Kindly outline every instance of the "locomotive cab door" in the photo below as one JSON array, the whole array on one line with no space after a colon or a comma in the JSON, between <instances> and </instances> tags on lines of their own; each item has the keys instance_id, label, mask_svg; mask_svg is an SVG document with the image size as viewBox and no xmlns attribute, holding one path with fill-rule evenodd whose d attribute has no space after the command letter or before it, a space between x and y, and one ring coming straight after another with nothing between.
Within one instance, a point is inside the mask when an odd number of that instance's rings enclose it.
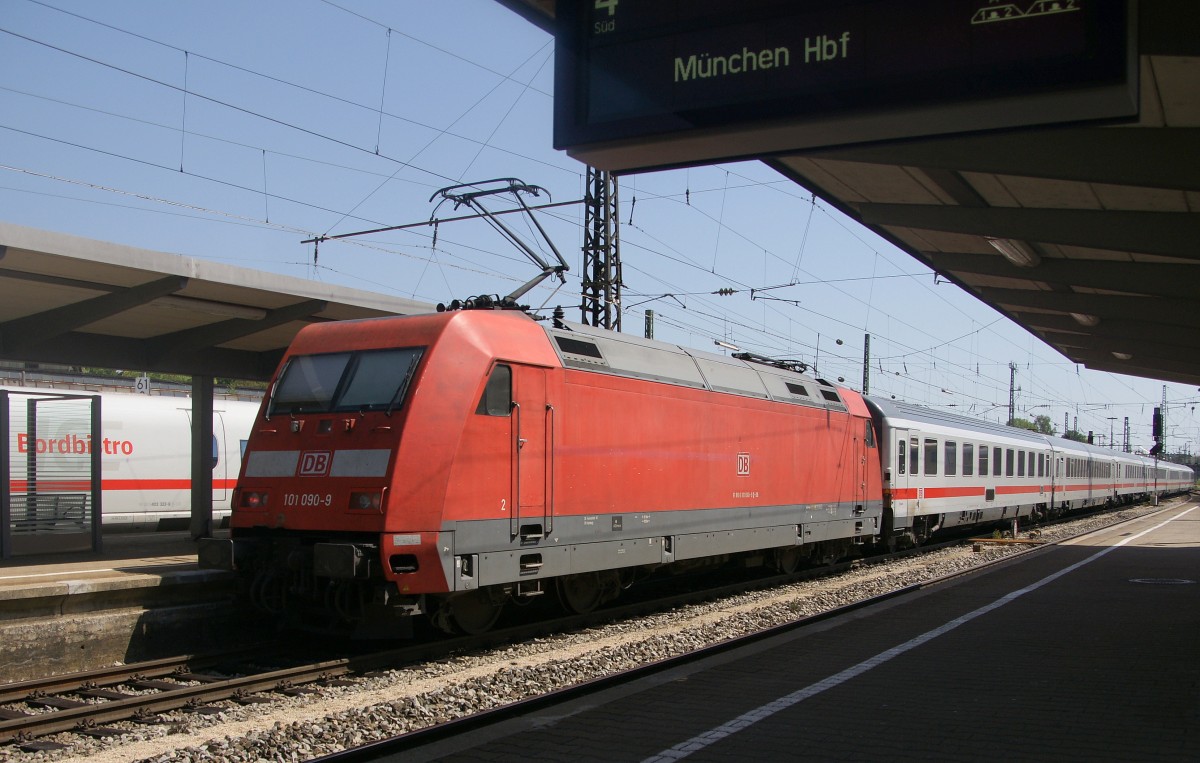
<instances>
[{"instance_id":1,"label":"locomotive cab door","mask_svg":"<svg viewBox=\"0 0 1200 763\"><path fill-rule=\"evenodd\" d=\"M549 509L547 484L551 473L551 441L553 433L553 408L547 405L546 370L541 368L513 365L513 391L512 414L510 418L511 438L513 511L510 516L510 533L513 538L520 536L522 542L535 542L551 531L551 518Z\"/></svg>"}]
</instances>

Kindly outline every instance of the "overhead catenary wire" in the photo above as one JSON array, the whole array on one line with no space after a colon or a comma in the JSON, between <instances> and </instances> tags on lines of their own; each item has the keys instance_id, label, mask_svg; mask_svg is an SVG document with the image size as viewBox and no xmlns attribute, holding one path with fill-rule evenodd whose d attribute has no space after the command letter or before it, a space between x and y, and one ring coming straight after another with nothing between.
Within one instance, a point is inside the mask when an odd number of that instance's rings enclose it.
<instances>
[{"instance_id":1,"label":"overhead catenary wire","mask_svg":"<svg viewBox=\"0 0 1200 763\"><path fill-rule=\"evenodd\" d=\"M930 335L931 325L918 320L912 320L913 315L900 312L894 314L901 320L892 322L896 331L879 331L874 322L885 325L890 318L885 313L891 308L886 305L880 305L871 297L866 297L865 305L867 318L863 319L863 313L847 301L846 308L828 309L826 305L810 300L804 306L755 306L752 310L745 299L730 300L728 304L705 306L706 301L711 305L711 295L702 294L695 303L689 296L688 303L692 306L704 306L704 312L730 315L736 323L744 324L745 328L735 330L748 332L770 327L778 335L777 339L765 337L769 343L785 347L789 344L807 338L811 344L811 336L805 334L813 327L826 334L822 325L826 320L841 321L841 325L869 324L874 335L887 334L891 336L880 338L880 349L888 348L887 356L891 357L901 353L907 358L914 374L919 374L924 378L926 364L931 368L936 364L939 372L955 373L954 363L958 365L957 376L950 376L956 381L955 385L967 393L986 397L988 393L975 390L967 380L977 375L975 368L977 364L975 357L970 364L964 363L959 352L965 348L954 344L961 338L947 339L943 336L931 336L932 342L911 341L913 336L920 336L913 331L926 330L924 335ZM264 224L276 219L277 205L279 209L277 222L289 223L299 218L288 219L288 213L291 203L276 199L270 192L314 201L327 208L344 210L347 205L340 203L326 203L330 197L295 191L296 185L287 183L290 162L277 162L275 157L267 157L266 153L276 153L281 156L290 153L298 154L303 152L274 151L273 148L285 148L282 144L275 146L272 141L246 140L246 144L261 143L255 150L258 167L250 167L261 171L261 187L251 173L243 173L239 176L220 169L212 172L204 166L194 164L194 157L199 155L197 128L205 126L198 120L193 120L190 107L185 124L180 121L181 112L175 111L170 115L174 122L173 128L179 132L181 146L186 134L187 163L185 168L221 180L231 181L248 189L254 189L261 202L256 208L245 208L235 205L229 207L241 213L247 209L255 209L251 214L242 216L249 220L261 212ZM761 180L743 181L754 172L734 166L719 169L723 176L715 183L716 188L709 189L714 178L713 171L697 171L691 173L679 203L687 203L694 209L705 193L709 194L707 210L712 209L713 198L710 193L721 192L730 204L734 204L733 189L739 187L764 189L766 193L783 198L788 197L800 204L808 202L807 217L815 222L823 216L828 216L867 247L875 251L876 259L869 271L875 273L880 279L879 284L885 284L884 278L896 279L909 277L890 272L896 265L898 255L871 238L867 232L856 229L827 207L810 200L808 192L800 189L790 180ZM706 284L706 279L693 279L690 275L677 276L668 274L674 269L666 265L672 261L689 259L673 253L667 248L655 245L643 236L637 235L641 242L671 258L657 263L655 256L644 258L642 271L650 276L666 275L665 281L674 281L678 289L663 287L662 292L676 291L681 292L702 291L695 286ZM1031 393L1057 399L1072 397L1054 389L1056 383L1049 369L1070 364L1047 360L1048 353L1043 347L1030 351L1029 364L1046 370L1044 374L1031 374L1025 388ZM438 242L437 267L451 261L456 252L484 264L489 269L504 270L504 260L496 259L497 253L480 252L474 255L471 250L461 247L452 238ZM419 234L430 233L426 230L420 231L415 230L402 235L388 236L384 234L378 237L393 239L380 247L380 254L387 255L382 249L389 247L404 248L428 266L429 254L434 248L420 244L422 240L414 237ZM1019 360L1024 357L1028 340L1014 342L1022 345L1020 354L1004 351L1014 343L1010 337L1011 332L1004 331L994 334L979 331L978 326L970 326L974 329L971 353L978 351L974 348L982 343L977 339L986 335L991 345L996 347L1001 356L1010 356ZM639 207L636 222L641 223L648 231L658 234L660 239L674 241L674 236L663 233L663 228L658 225L652 209ZM773 251L787 251L786 261L794 266L799 257L794 245L778 246L769 243L757 249L771 258L771 268L778 260L771 255ZM845 286L853 293L862 296L871 288L876 295L882 290L873 289L875 281L864 278L864 288L859 289L848 281L840 279L819 279L818 274L814 274L813 282L827 281ZM191 78L185 91L195 89L238 103L238 98L225 98L225 93L219 88L208 86L209 82ZM186 200L194 198L202 202L195 206L211 208L224 206L220 203L202 203L211 200L189 194L177 194L168 190L153 195L168 198L174 197ZM946 301L949 289L927 286L922 282L921 288L938 300ZM757 278L757 272L753 278L742 277L746 288L755 288L761 283L770 283L768 278ZM649 292L659 291L652 277L638 276L646 281L640 285L640 291ZM649 187L641 186L637 194L638 200L646 203L655 195ZM418 177L403 177L397 178L406 183L421 185L428 182L429 174ZM76 143L86 144L90 143L101 149L112 149L115 145L87 139L74 139ZM726 232L740 227L738 221L727 215L718 217L727 227ZM225 224L256 225L252 222L238 222L231 218L213 214L214 220ZM728 266L721 268L720 263L726 260L727 251L720 251L720 262L707 270L732 270L737 275L737 270ZM985 376L995 376L996 366L983 362L981 373ZM73 139L72 135L42 128L42 132L61 138ZM370 170L351 169L355 172L364 172L364 176L383 178L388 176L387 172L372 174ZM979 324L995 323L992 317L969 318ZM373 78L372 97L383 92L378 86L379 78ZM331 272L337 261L324 259L326 253L323 249L322 268L329 264ZM688 252L690 256L696 254L696 248L681 245L677 250ZM124 151L119 148L111 153L124 153L136 157L142 156L139 151ZM734 242L733 234L723 235L722 248L725 249L725 241ZM718 278L721 284L728 280L719 273L710 274L709 278ZM437 166L428 160L429 168L445 172L445 166ZM1088 384L1083 391L1089 397L1096 388ZM373 120L376 134L375 144L379 142L378 120ZM755 314L754 320L735 317L739 314ZM355 142L370 148L374 145L367 139ZM384 110L382 106L385 99L381 98L380 108L371 107L376 114ZM193 51L188 51L194 63L201 58ZM273 116L287 115L281 111L266 110ZM381 215L368 212L364 217L379 219ZM904 259L901 268L908 269L912 262ZM313 127L306 118L299 122L306 127ZM364 72L375 74L374 69L364 65ZM802 260L806 265L813 260L806 254ZM202 73L205 69L197 66L192 73ZM383 30L389 26L387 19L382 19ZM391 221L392 215L382 214L384 220ZM183 98L192 98L187 92L180 92ZM404 288L411 288L411 280L406 280ZM936 335L947 333L936 329L931 332ZM89 173L101 179L105 176L100 173ZM469 149L460 156L469 156L473 152ZM161 163L169 166L173 157ZM198 109L194 112L199 116L205 109ZM228 137L238 138L242 136L231 133ZM305 221L301 221L299 228L306 228ZM739 241L730 251L742 246ZM349 272L357 268L349 267L342 270ZM210 213L196 211L196 215L205 215ZM475 145L483 145L485 141L476 141ZM27 126L23 124L13 124L18 128ZM134 64L133 69L145 70ZM30 169L39 169L35 165L30 164ZM303 208L294 210L306 214ZM425 236L425 244L429 244L429 237ZM443 244L446 248L443 256L441 249ZM364 160L364 164L378 166ZM801 299L805 299L807 295L800 293ZM809 249L813 239L808 238ZM384 146L377 146L386 150L387 140ZM119 183L110 183L107 185L122 185ZM757 234L749 238L761 238ZM454 175L456 170L445 174ZM59 171L59 175L70 174ZM372 39L378 38L371 32ZM313 157L318 163L321 158ZM994 386L994 382L988 381L989 385ZM909 326L903 323L907 318ZM787 272L781 273L786 279ZM851 271L846 275L851 275L856 271ZM875 312L878 308L885 312ZM882 361L886 365L892 361ZM865 287L866 282L873 286ZM632 233L626 241L633 238ZM373 152L364 156L373 156ZM1002 337L998 342L995 337ZM825 354L823 345L822 358ZM443 235L449 231L443 230ZM306 157L305 161L312 160Z\"/></svg>"}]
</instances>

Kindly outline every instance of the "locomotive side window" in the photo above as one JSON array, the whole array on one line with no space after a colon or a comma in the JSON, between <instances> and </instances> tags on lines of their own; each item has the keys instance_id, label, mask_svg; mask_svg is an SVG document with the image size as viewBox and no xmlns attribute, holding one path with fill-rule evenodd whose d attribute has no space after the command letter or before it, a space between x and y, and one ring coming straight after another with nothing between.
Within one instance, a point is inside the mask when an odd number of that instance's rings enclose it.
<instances>
[{"instance_id":1,"label":"locomotive side window","mask_svg":"<svg viewBox=\"0 0 1200 763\"><path fill-rule=\"evenodd\" d=\"M927 476L936 476L938 473L938 442L934 439L925 439L925 457L924 474Z\"/></svg>"},{"instance_id":2,"label":"locomotive side window","mask_svg":"<svg viewBox=\"0 0 1200 763\"><path fill-rule=\"evenodd\" d=\"M512 376L511 367L504 365L497 365L490 375L476 410L476 414L495 416L508 416L511 410L512 390Z\"/></svg>"},{"instance_id":3,"label":"locomotive side window","mask_svg":"<svg viewBox=\"0 0 1200 763\"><path fill-rule=\"evenodd\" d=\"M957 472L957 451L958 447L956 442L950 441L946 441L944 445L944 452L945 456L944 471L945 476L956 476Z\"/></svg>"},{"instance_id":4,"label":"locomotive side window","mask_svg":"<svg viewBox=\"0 0 1200 763\"><path fill-rule=\"evenodd\" d=\"M963 466L963 476L973 476L974 472L974 443L963 443L963 456L962 460Z\"/></svg>"},{"instance_id":5,"label":"locomotive side window","mask_svg":"<svg viewBox=\"0 0 1200 763\"><path fill-rule=\"evenodd\" d=\"M871 421L865 421L865 427L864 442L868 448L876 448L876 443L874 430Z\"/></svg>"}]
</instances>

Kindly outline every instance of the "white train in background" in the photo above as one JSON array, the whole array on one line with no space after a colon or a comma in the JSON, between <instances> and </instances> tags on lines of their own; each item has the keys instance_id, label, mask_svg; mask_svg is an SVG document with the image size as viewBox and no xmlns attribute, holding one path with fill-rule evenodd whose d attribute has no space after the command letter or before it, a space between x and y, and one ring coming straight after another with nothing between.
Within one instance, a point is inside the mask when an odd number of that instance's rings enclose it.
<instances>
[{"instance_id":1,"label":"white train in background","mask_svg":"<svg viewBox=\"0 0 1200 763\"><path fill-rule=\"evenodd\" d=\"M186 397L154 396L115 392L97 392L3 385L9 394L11 430L9 440L10 488L14 496L29 489L27 463L32 449L38 456L42 474L51 475L55 459L89 453L88 421L76 415L55 422L53 415L31 438L27 430L24 401L50 394L99 395L101 399L101 437L102 523L105 531L187 529L191 514L191 399ZM214 527L227 526L232 492L239 475L244 449L259 402L214 400L212 467ZM43 490L49 477L43 477Z\"/></svg>"}]
</instances>

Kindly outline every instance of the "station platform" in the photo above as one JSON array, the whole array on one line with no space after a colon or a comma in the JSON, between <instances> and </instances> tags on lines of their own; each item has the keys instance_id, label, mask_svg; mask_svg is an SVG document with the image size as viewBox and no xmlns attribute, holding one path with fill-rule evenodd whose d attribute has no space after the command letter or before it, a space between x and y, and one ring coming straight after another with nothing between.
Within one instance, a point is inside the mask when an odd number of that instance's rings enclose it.
<instances>
[{"instance_id":1,"label":"station platform","mask_svg":"<svg viewBox=\"0 0 1200 763\"><path fill-rule=\"evenodd\" d=\"M196 570L196 543L186 531L173 532L116 533L103 536L102 551L14 557L0 561L0 599L7 597L5 592L24 587L59 583L72 580L105 580L116 581L142 575L169 575Z\"/></svg>"},{"instance_id":2,"label":"station platform","mask_svg":"<svg viewBox=\"0 0 1200 763\"><path fill-rule=\"evenodd\" d=\"M236 605L236 583L230 572L198 569L196 545L187 532L105 534L101 551L0 560L0 684L82 670L106 665L203 651L237 622L254 623Z\"/></svg>"},{"instance_id":3,"label":"station platform","mask_svg":"<svg viewBox=\"0 0 1200 763\"><path fill-rule=\"evenodd\" d=\"M1148 516L1065 544L1041 549L989 569L633 683L404 753L403 760L584 761L932 761L1097 760L1200 761L1200 505L1177 501Z\"/></svg>"}]
</instances>

